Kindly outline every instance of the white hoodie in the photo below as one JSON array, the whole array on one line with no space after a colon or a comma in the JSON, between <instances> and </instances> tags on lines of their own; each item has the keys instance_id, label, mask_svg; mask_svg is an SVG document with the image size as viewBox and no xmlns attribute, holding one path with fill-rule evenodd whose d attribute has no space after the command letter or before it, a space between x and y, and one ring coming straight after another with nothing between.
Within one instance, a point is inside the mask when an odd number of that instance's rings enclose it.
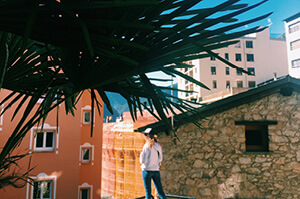
<instances>
[{"instance_id":1,"label":"white hoodie","mask_svg":"<svg viewBox=\"0 0 300 199\"><path fill-rule=\"evenodd\" d=\"M140 155L140 161L142 170L153 171L159 171L159 166L162 161L162 149L160 144L156 142L155 143L150 150L149 146L148 146L147 142L144 146L142 151Z\"/></svg>"}]
</instances>

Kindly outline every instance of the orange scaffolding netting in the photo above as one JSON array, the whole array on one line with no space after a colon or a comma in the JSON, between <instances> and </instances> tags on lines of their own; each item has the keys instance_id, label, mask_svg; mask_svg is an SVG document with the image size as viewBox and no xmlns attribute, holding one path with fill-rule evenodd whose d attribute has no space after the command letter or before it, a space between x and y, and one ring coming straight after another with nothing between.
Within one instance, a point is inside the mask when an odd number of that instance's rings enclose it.
<instances>
[{"instance_id":1,"label":"orange scaffolding netting","mask_svg":"<svg viewBox=\"0 0 300 199\"><path fill-rule=\"evenodd\" d=\"M139 133L133 132L133 125L124 122L115 123L105 124L106 125L103 132L103 148L102 171L102 188L101 192L104 194L113 194L115 199L130 199L138 197L145 195L142 177L142 173L141 166L139 160L139 156L143 147L145 140L143 135Z\"/></svg>"}]
</instances>

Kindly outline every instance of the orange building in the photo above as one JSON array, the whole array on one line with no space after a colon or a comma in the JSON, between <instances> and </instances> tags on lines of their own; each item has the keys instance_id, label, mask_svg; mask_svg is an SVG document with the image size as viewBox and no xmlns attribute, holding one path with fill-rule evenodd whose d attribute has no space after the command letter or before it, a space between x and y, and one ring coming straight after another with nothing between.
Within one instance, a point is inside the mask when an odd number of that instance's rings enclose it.
<instances>
[{"instance_id":1,"label":"orange building","mask_svg":"<svg viewBox=\"0 0 300 199\"><path fill-rule=\"evenodd\" d=\"M6 187L0 190L0 199L7 199L96 199L101 198L102 141L103 117L96 114L94 118L94 129L92 138L91 136L91 102L89 93L85 91L80 100L76 105L75 116L65 114L63 104L59 108L57 122L57 113L54 109L48 116L43 127L39 126L33 127L24 138L20 146L16 148L15 153L20 154L29 153L30 155L20 161L21 173L26 171L30 161L30 167L34 168L28 176L34 180L34 184L28 184L24 187L19 189L11 187ZM0 118L0 148L2 148L13 130L20 116L11 122L12 113L16 107L13 107ZM9 92L2 89L0 93L1 102Z\"/></svg>"}]
</instances>

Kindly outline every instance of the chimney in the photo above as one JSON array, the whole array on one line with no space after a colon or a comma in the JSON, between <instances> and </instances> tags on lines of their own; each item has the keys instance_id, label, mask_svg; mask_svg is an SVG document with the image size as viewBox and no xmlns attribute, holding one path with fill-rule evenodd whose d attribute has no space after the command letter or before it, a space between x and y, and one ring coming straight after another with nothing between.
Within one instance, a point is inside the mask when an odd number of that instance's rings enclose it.
<instances>
[{"instance_id":1,"label":"chimney","mask_svg":"<svg viewBox=\"0 0 300 199\"><path fill-rule=\"evenodd\" d=\"M273 74L273 80L276 81L277 79L277 73L275 71Z\"/></svg>"}]
</instances>

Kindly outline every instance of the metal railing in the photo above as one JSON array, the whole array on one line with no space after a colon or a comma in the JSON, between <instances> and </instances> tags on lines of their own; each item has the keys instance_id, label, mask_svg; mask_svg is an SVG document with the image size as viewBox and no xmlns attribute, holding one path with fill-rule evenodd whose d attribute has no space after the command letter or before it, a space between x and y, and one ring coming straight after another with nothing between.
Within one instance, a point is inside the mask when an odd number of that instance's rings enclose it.
<instances>
[{"instance_id":1,"label":"metal railing","mask_svg":"<svg viewBox=\"0 0 300 199\"><path fill-rule=\"evenodd\" d=\"M168 198L172 198L187 199L195 199L197 198L184 196L174 195L166 194L167 199ZM140 197L134 199L143 199L146 197L144 196ZM154 199L154 197L152 196L150 197Z\"/></svg>"}]
</instances>

